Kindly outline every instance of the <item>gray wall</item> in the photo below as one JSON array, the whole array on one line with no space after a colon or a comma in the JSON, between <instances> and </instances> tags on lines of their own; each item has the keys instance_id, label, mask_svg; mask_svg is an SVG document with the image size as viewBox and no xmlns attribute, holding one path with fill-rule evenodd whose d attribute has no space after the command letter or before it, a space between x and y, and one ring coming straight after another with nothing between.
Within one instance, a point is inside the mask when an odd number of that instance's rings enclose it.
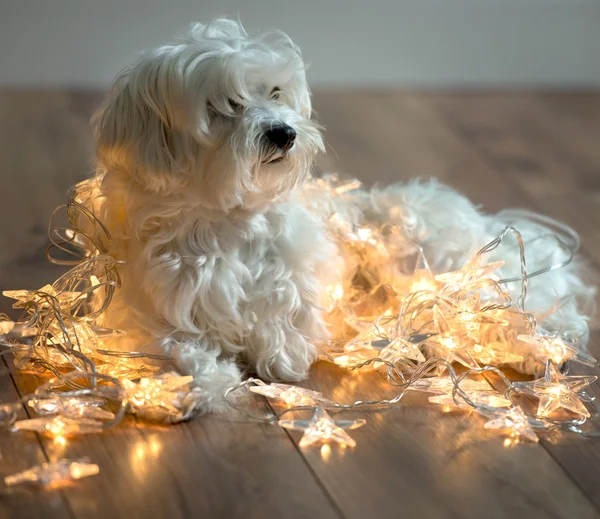
<instances>
[{"instance_id":1,"label":"gray wall","mask_svg":"<svg viewBox=\"0 0 600 519\"><path fill-rule=\"evenodd\" d=\"M39 87L56 86L103 87L141 51L162 42L194 21L206 21L218 15L239 16L250 32L262 28L279 28L289 33L303 49L306 59L311 62L310 81L317 86L420 86L539 85L564 86L600 84L600 0L259 0L0 0L0 86Z\"/></svg>"}]
</instances>

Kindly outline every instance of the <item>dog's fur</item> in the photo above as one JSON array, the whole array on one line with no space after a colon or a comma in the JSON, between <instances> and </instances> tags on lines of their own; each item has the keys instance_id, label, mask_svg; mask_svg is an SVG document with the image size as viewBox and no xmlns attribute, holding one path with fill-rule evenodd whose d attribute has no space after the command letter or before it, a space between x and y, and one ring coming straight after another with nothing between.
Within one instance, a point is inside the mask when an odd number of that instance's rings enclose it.
<instances>
[{"instance_id":1,"label":"dog's fur","mask_svg":"<svg viewBox=\"0 0 600 519\"><path fill-rule=\"evenodd\" d=\"M359 191L335 208L315 183L308 184L302 201L296 188L309 178L313 157L324 147L318 126L311 120L311 102L300 51L284 33L272 32L251 39L236 21L217 20L208 25L194 24L186 37L142 56L134 65L119 76L94 120L102 199L99 216L112 235L111 255L125 263L118 268L123 284L105 316L104 326L127 330L124 349L154 348L174 356L182 370L193 375L203 399L197 404L201 411L215 411L223 407L223 393L241 380L240 366L246 366L265 379L294 381L304 378L317 353L316 345L328 336L320 306L320 289L343 270L336 248L329 240L320 214L342 213L356 225L370 219L373 226L392 225L399 230L392 267L420 243L435 271L459 269L480 247L495 237L507 223L517 226L528 243L528 267L534 271L564 261L564 250L538 238L549 231L518 212L486 217L459 193L433 182L395 185L383 190ZM528 308L540 309L573 296L590 302L595 290L583 282L575 265L530 281ZM574 305L557 304L565 318L549 312L545 323L558 327L567 322L586 343L587 321ZM294 145L285 152L270 142L265 133L284 122L298 133ZM511 278L520 274L519 254L507 244L494 253L507 261L501 275ZM523 371L534 374L543 364L523 367ZM515 283L507 288L517 297L521 286Z\"/></svg>"},{"instance_id":2,"label":"dog's fur","mask_svg":"<svg viewBox=\"0 0 600 519\"><path fill-rule=\"evenodd\" d=\"M207 25L195 24L184 38L144 55L133 66L119 75L94 121L97 155L103 177L101 188L105 200L100 217L113 236L113 255L127 263L120 270L123 284L118 296L123 304L113 304L106 319L113 325L145 335L147 340L174 356L183 370L195 376L195 382L207 391L206 411L220 408L223 391L240 381L239 363L247 363L262 379L300 380L316 357L315 341L323 340L328 334L318 307L320 285L314 271L335 254L318 219L294 198L294 188L308 179L314 157L324 146L317 126L311 119L311 101L300 51L284 33L269 32L251 40L237 22L219 19ZM265 138L265 132L281 122L291 126L298 133L293 147L284 153Z\"/></svg>"}]
</instances>

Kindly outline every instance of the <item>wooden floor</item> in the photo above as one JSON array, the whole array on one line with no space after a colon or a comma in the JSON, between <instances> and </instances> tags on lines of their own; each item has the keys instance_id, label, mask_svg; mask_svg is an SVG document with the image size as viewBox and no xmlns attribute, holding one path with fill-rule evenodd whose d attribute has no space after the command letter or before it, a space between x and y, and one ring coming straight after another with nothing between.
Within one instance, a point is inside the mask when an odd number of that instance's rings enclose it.
<instances>
[{"instance_id":1,"label":"wooden floor","mask_svg":"<svg viewBox=\"0 0 600 519\"><path fill-rule=\"evenodd\" d=\"M35 435L0 433L0 475L8 474L50 458L88 456L101 466L101 474L61 490L0 495L0 517L157 518L478 518L600 518L600 439L593 441L558 433L545 438L538 444L523 443L510 447L482 428L482 417L457 413L446 414L426 404L426 395L410 394L395 409L367 415L368 425L351 433L358 443L355 449L322 451L298 448L299 434L250 421L233 414L201 417L190 423L168 427L148 427L132 421L106 433L67 441L65 446ZM462 191L489 212L515 206L531 208L567 222L583 235L584 253L593 271L600 269L600 93L359 93L318 92L315 96L316 111L327 132L328 155L319 159L320 170L336 170L357 177L368 184L434 176ZM92 151L88 118L99 96L87 93L4 93L0 94L0 178L2 182L0 242L0 288L38 288L55 277L57 271L44 264L45 228L52 208L63 202L66 188L90 172ZM341 400L380 398L386 391L379 376L350 374L324 363L316 364L307 385ZM14 383L6 373L0 375L0 399L10 402L34 387L36 381L16 376ZM590 348L595 356L600 356L600 334L593 332ZM255 412L266 411L264 402L257 400ZM7 311L9 301L1 300L0 310Z\"/></svg>"}]
</instances>

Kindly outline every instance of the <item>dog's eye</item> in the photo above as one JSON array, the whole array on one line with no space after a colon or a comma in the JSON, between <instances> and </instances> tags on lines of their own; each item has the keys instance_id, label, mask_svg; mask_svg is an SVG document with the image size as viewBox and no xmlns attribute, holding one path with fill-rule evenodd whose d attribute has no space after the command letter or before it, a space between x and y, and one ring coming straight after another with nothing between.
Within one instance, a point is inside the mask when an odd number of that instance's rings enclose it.
<instances>
[{"instance_id":1,"label":"dog's eye","mask_svg":"<svg viewBox=\"0 0 600 519\"><path fill-rule=\"evenodd\" d=\"M271 92L270 95L271 99L275 99L275 100L279 99L281 90L280 89L279 87L274 87Z\"/></svg>"},{"instance_id":2,"label":"dog's eye","mask_svg":"<svg viewBox=\"0 0 600 519\"><path fill-rule=\"evenodd\" d=\"M236 102L231 99L228 99L228 103L231 109L236 113L238 113L242 111L243 107L242 105Z\"/></svg>"}]
</instances>

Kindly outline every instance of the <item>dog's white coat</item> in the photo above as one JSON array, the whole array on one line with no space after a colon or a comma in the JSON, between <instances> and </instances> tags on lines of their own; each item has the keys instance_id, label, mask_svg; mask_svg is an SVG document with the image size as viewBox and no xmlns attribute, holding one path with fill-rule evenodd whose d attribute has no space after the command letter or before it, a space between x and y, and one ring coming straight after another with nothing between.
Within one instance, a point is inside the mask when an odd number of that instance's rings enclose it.
<instances>
[{"instance_id":1,"label":"dog's white coat","mask_svg":"<svg viewBox=\"0 0 600 519\"><path fill-rule=\"evenodd\" d=\"M324 147L317 125L311 121L311 102L300 51L285 34L273 31L251 39L236 21L219 20L207 25L195 24L184 38L145 54L118 78L94 120L103 202L100 218L113 235L113 256L126 262L120 269L122 287L108 312L105 324L126 330L139 342L175 356L181 369L193 375L204 396L200 406L203 411L220 410L224 391L241 380L240 366L247 365L264 379L294 381L305 377L318 352L315 345L328 337L319 306L322 287L342 270L342 263L324 228L322 216L337 210L358 223L366 217L399 225L405 235L423 246L434 269L442 271L458 268L477 249L501 230L503 221L483 216L461 195L435 183L412 183L370 193L358 192L342 207L328 207L330 200L320 200L313 183L301 201L296 190L309 178L313 157ZM570 269L552 272L544 282L532 281L529 303L534 307L553 303L556 298L572 293L589 297L592 293ZM294 145L284 156L267 143L263 132L280 122L291 125L298 134ZM533 263L546 264L557 258L536 256L548 250L540 243ZM569 319L583 319L572 304ZM540 232L528 223L522 223L535 235ZM515 264L506 268L513 274Z\"/></svg>"}]
</instances>

